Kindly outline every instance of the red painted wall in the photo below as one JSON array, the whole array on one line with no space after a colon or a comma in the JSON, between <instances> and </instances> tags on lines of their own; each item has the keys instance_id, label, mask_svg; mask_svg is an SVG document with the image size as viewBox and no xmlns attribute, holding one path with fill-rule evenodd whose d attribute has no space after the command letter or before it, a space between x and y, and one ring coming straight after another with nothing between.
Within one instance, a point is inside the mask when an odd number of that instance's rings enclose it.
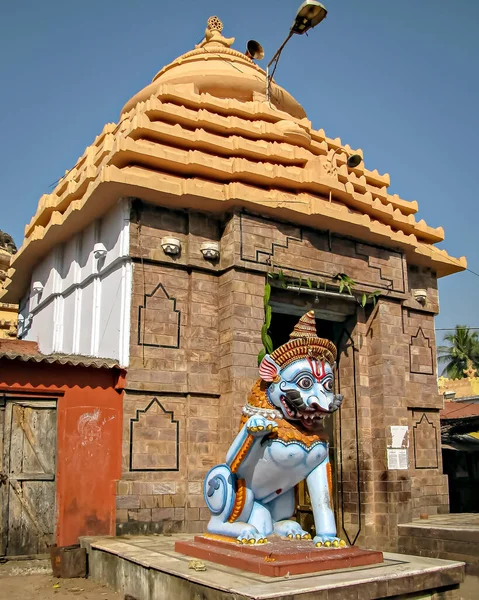
<instances>
[{"instance_id":1,"label":"red painted wall","mask_svg":"<svg viewBox=\"0 0 479 600\"><path fill-rule=\"evenodd\" d=\"M27 362L2 358L0 362L0 391L15 393L57 394L57 420L56 525L56 543L60 546L75 544L81 535L115 535L115 521L116 481L121 478L121 449L123 392L121 388L125 373L119 369L101 369Z\"/></svg>"}]
</instances>

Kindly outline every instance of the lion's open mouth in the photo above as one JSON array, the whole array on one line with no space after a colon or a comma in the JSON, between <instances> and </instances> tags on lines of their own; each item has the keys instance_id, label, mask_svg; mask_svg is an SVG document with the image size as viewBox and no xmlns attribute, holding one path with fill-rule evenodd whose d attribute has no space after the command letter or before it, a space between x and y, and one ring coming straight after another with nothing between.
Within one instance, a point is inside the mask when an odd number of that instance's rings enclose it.
<instances>
[{"instance_id":1,"label":"lion's open mouth","mask_svg":"<svg viewBox=\"0 0 479 600\"><path fill-rule=\"evenodd\" d=\"M312 429L318 426L325 415L329 414L328 411L319 408L313 409L307 408L303 410L298 410L290 405L286 396L282 395L280 399L288 418L296 420L300 420L303 426L308 429Z\"/></svg>"}]
</instances>

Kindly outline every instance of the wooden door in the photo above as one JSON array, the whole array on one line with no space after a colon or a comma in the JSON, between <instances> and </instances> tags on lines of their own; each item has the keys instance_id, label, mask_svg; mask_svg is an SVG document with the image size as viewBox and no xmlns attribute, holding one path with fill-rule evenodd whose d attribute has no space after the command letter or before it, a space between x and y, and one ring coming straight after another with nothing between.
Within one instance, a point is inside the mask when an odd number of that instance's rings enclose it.
<instances>
[{"instance_id":1,"label":"wooden door","mask_svg":"<svg viewBox=\"0 0 479 600\"><path fill-rule=\"evenodd\" d=\"M53 542L55 515L55 473L57 429L56 401L38 401L26 399L7 399L5 408L3 472L0 478L0 507L2 511L0 525L0 554L12 556L17 555L44 554Z\"/></svg>"}]
</instances>

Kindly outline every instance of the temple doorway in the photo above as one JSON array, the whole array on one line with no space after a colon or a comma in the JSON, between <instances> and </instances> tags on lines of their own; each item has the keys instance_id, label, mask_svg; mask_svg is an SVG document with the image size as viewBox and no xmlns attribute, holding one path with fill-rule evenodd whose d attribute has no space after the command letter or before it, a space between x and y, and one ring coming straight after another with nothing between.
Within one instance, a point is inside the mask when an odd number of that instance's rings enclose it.
<instances>
[{"instance_id":1,"label":"temple doorway","mask_svg":"<svg viewBox=\"0 0 479 600\"><path fill-rule=\"evenodd\" d=\"M338 352L338 367L336 373L336 391L350 395L352 390L342 390L341 381L344 382L351 375L345 371L351 371L351 360L354 360L349 332L353 330L357 319L357 303L352 296L331 293L327 294L304 291L300 293L274 287L271 294L272 318L270 332L274 349L288 341L291 332L301 316L310 310L315 311L317 335L330 340L336 345ZM324 433L329 442L329 452L332 469L334 494L333 503L338 531L338 536L343 526L343 493L341 489L341 469L339 452L341 423L337 412L333 417L326 418L324 422ZM303 482L296 488L296 510L295 517L304 529L314 534L314 520L307 485ZM350 404L353 398L348 398Z\"/></svg>"}]
</instances>

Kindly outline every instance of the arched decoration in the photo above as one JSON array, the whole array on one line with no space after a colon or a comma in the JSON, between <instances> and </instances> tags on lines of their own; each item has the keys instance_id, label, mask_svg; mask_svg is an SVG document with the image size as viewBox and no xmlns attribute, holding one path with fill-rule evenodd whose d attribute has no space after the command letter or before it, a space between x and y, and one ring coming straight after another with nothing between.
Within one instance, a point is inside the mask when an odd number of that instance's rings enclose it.
<instances>
[{"instance_id":1,"label":"arched decoration","mask_svg":"<svg viewBox=\"0 0 479 600\"><path fill-rule=\"evenodd\" d=\"M129 463L130 471L153 471L157 472L166 471L179 471L179 421L174 419L174 412L165 410L157 398L154 398L145 409L136 410L136 416L130 420L130 458Z\"/></svg>"},{"instance_id":2,"label":"arched decoration","mask_svg":"<svg viewBox=\"0 0 479 600\"><path fill-rule=\"evenodd\" d=\"M438 454L437 429L433 423L429 421L425 411L413 427L414 464L415 469L437 469L439 465Z\"/></svg>"},{"instance_id":3,"label":"arched decoration","mask_svg":"<svg viewBox=\"0 0 479 600\"><path fill-rule=\"evenodd\" d=\"M150 294L144 294L143 304L139 306L138 317L138 345L163 348L173 348L178 349L180 345L181 313L176 307L176 299L170 296L164 287L162 283L159 283Z\"/></svg>"}]
</instances>

